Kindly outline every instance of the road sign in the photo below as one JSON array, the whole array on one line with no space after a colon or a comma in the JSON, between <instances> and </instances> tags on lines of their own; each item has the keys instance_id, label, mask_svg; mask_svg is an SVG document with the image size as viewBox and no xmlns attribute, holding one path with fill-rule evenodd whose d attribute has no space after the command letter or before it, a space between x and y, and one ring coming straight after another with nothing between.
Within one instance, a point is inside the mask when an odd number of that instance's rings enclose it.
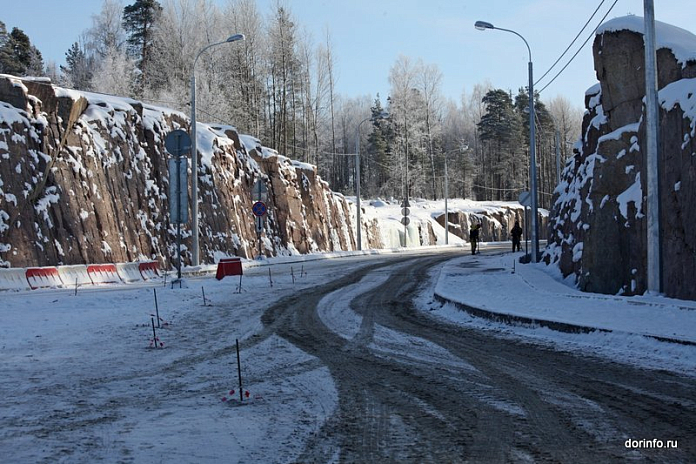
<instances>
[{"instance_id":1,"label":"road sign","mask_svg":"<svg viewBox=\"0 0 696 464\"><path fill-rule=\"evenodd\" d=\"M188 133L180 129L168 133L165 139L165 147L170 154L177 157L181 156L191 151L191 139Z\"/></svg>"},{"instance_id":2,"label":"road sign","mask_svg":"<svg viewBox=\"0 0 696 464\"><path fill-rule=\"evenodd\" d=\"M168 163L169 175L169 197L170 219L171 223L188 223L188 202L187 161L179 159L170 159Z\"/></svg>"},{"instance_id":3,"label":"road sign","mask_svg":"<svg viewBox=\"0 0 696 464\"><path fill-rule=\"evenodd\" d=\"M268 191L265 183L258 179L255 183L253 189L253 193L255 201L260 202L266 202L268 198Z\"/></svg>"},{"instance_id":4,"label":"road sign","mask_svg":"<svg viewBox=\"0 0 696 464\"><path fill-rule=\"evenodd\" d=\"M410 218L406 216L404 216L403 218L402 216L401 222L404 226L408 226L410 223Z\"/></svg>"},{"instance_id":5,"label":"road sign","mask_svg":"<svg viewBox=\"0 0 696 464\"><path fill-rule=\"evenodd\" d=\"M518 202L522 205L527 207L531 207L531 193L528 191L524 191L519 194Z\"/></svg>"},{"instance_id":6,"label":"road sign","mask_svg":"<svg viewBox=\"0 0 696 464\"><path fill-rule=\"evenodd\" d=\"M410 209L405 207L403 208L402 208L401 212L403 216L409 216L410 214Z\"/></svg>"},{"instance_id":7,"label":"road sign","mask_svg":"<svg viewBox=\"0 0 696 464\"><path fill-rule=\"evenodd\" d=\"M259 234L260 233L264 230L264 220L262 216L257 216L256 219L256 230Z\"/></svg>"},{"instance_id":8,"label":"road sign","mask_svg":"<svg viewBox=\"0 0 696 464\"><path fill-rule=\"evenodd\" d=\"M260 217L266 214L267 210L266 204L260 201L258 201L254 203L252 207L252 211L255 216Z\"/></svg>"},{"instance_id":9,"label":"road sign","mask_svg":"<svg viewBox=\"0 0 696 464\"><path fill-rule=\"evenodd\" d=\"M401 207L404 208L408 208L410 207L410 203L409 203L408 199L404 199L402 202Z\"/></svg>"}]
</instances>

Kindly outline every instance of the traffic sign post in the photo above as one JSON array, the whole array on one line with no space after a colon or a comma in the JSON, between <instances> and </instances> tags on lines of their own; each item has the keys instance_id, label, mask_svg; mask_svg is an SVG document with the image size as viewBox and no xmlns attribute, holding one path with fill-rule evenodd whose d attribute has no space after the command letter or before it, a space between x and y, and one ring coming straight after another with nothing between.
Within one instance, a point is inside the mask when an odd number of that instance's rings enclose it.
<instances>
[{"instance_id":1,"label":"traffic sign post","mask_svg":"<svg viewBox=\"0 0 696 464\"><path fill-rule=\"evenodd\" d=\"M401 204L401 210L402 216L401 222L404 226L404 247L407 246L408 226L410 223L410 218L408 217L410 214L410 203L406 197Z\"/></svg>"},{"instance_id":2,"label":"traffic sign post","mask_svg":"<svg viewBox=\"0 0 696 464\"><path fill-rule=\"evenodd\" d=\"M171 154L176 157L182 156L191 151L191 139L188 133L180 129L168 133L165 139L165 149Z\"/></svg>"},{"instance_id":3,"label":"traffic sign post","mask_svg":"<svg viewBox=\"0 0 696 464\"><path fill-rule=\"evenodd\" d=\"M525 226L525 254L529 257L528 244L529 231L528 227L529 221L528 209L531 205L531 191L524 191L519 194L518 202L525 207L525 220L524 218Z\"/></svg>"},{"instance_id":4,"label":"traffic sign post","mask_svg":"<svg viewBox=\"0 0 696 464\"><path fill-rule=\"evenodd\" d=\"M266 186L264 182L259 179L257 179L254 185L253 189L253 193L257 202L267 202L268 198L268 191Z\"/></svg>"},{"instance_id":5,"label":"traffic sign post","mask_svg":"<svg viewBox=\"0 0 696 464\"><path fill-rule=\"evenodd\" d=\"M252 192L256 199L255 203L252 206L252 212L255 218L255 222L258 244L258 259L260 259L262 255L262 251L261 234L264 229L264 219L268 212L268 209L266 203L268 196L268 190L264 183L260 179L255 182Z\"/></svg>"},{"instance_id":6,"label":"traffic sign post","mask_svg":"<svg viewBox=\"0 0 696 464\"><path fill-rule=\"evenodd\" d=\"M170 221L177 223L177 278L181 280L181 223L188 223L188 192L187 163L183 162L182 156L191 151L191 139L187 132L180 129L169 132L165 139L165 148L175 158L169 160L169 199Z\"/></svg>"}]
</instances>

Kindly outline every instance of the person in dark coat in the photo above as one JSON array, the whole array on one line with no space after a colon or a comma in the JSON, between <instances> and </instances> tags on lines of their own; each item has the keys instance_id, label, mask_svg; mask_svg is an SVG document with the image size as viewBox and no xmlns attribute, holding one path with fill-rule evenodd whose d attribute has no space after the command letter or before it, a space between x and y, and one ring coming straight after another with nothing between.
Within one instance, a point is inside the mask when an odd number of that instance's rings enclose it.
<instances>
[{"instance_id":1,"label":"person in dark coat","mask_svg":"<svg viewBox=\"0 0 696 464\"><path fill-rule=\"evenodd\" d=\"M472 254L476 254L478 242L479 240L479 230L481 226L480 224L474 224L476 223L472 224L469 231L470 235L471 251Z\"/></svg>"},{"instance_id":2,"label":"person in dark coat","mask_svg":"<svg viewBox=\"0 0 696 464\"><path fill-rule=\"evenodd\" d=\"M513 227L511 231L512 241L512 250L513 252L517 251L521 251L521 238L523 233L523 229L521 228L518 220L516 220Z\"/></svg>"}]
</instances>

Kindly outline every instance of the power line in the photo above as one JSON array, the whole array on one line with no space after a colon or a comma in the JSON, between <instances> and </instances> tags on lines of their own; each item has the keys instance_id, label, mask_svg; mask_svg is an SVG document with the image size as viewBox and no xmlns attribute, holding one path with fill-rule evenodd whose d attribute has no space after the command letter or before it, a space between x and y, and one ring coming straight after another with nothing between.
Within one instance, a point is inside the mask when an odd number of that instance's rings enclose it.
<instances>
[{"instance_id":1,"label":"power line","mask_svg":"<svg viewBox=\"0 0 696 464\"><path fill-rule=\"evenodd\" d=\"M577 40L597 13L606 0L602 0L598 6L595 10L582 28L568 46L558 58L542 76L538 78L534 85L537 86L540 81L552 70L565 55Z\"/></svg>"},{"instance_id":2,"label":"power line","mask_svg":"<svg viewBox=\"0 0 696 464\"><path fill-rule=\"evenodd\" d=\"M615 0L614 2L595 28L592 33L585 41L576 52L565 65L542 89L538 90L538 94L542 92L558 78L560 75L570 64L576 57L582 49L587 43L595 34L600 25L601 25L618 1L619 0Z\"/></svg>"}]
</instances>

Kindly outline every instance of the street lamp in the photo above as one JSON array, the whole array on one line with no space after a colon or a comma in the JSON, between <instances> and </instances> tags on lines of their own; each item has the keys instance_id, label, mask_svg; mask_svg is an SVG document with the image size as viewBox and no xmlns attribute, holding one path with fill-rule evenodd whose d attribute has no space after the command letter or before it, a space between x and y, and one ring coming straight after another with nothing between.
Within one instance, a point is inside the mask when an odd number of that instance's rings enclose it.
<instances>
[{"instance_id":1,"label":"street lamp","mask_svg":"<svg viewBox=\"0 0 696 464\"><path fill-rule=\"evenodd\" d=\"M357 221L357 249L361 251L361 216L360 193L360 129L361 125L367 121L374 121L380 119L385 119L389 117L389 112L383 112L378 115L366 118L359 123L356 130L356 189Z\"/></svg>"},{"instance_id":2,"label":"street lamp","mask_svg":"<svg viewBox=\"0 0 696 464\"><path fill-rule=\"evenodd\" d=\"M644 0L644 18L645 80L646 94L645 101L646 115L645 119L646 133L646 182L647 192L646 196L647 210L647 284L649 292L658 293L663 292L663 279L660 218L660 194L659 185L660 172L658 140L659 136L659 112L656 46L654 6L653 0Z\"/></svg>"},{"instance_id":3,"label":"street lamp","mask_svg":"<svg viewBox=\"0 0 696 464\"><path fill-rule=\"evenodd\" d=\"M224 41L211 44L205 47L198 52L193 64L191 76L191 128L192 180L191 192L192 202L192 263L194 267L200 265L199 250L199 229L198 206L198 163L196 121L195 94L196 85L195 84L195 66L201 54L210 48L221 44L239 41L245 39L244 34L236 34L229 37Z\"/></svg>"},{"instance_id":4,"label":"street lamp","mask_svg":"<svg viewBox=\"0 0 696 464\"><path fill-rule=\"evenodd\" d=\"M521 38L524 42L528 50L529 56L528 70L529 74L529 115L530 149L531 204L532 214L532 228L531 232L532 238L532 262L537 263L538 261L539 241L538 243L537 188L536 157L535 148L535 113L534 102L533 79L533 67L531 50L528 43L524 37L515 31L507 29L495 27L490 23L482 21L476 21L475 28L482 31L489 29L494 29L512 33Z\"/></svg>"}]
</instances>

